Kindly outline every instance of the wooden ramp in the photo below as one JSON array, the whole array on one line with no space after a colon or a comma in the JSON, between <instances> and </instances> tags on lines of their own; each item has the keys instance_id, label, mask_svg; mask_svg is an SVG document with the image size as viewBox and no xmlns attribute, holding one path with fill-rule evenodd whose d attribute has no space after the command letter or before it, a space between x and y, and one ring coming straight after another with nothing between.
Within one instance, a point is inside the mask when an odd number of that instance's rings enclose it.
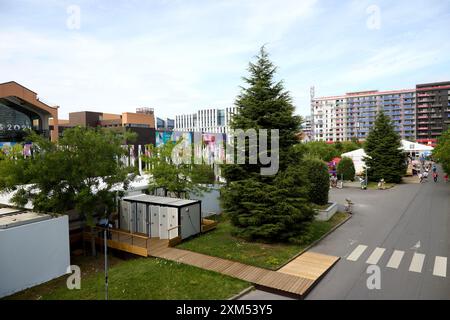
<instances>
[{"instance_id":1,"label":"wooden ramp","mask_svg":"<svg viewBox=\"0 0 450 320\"><path fill-rule=\"evenodd\" d=\"M278 270L279 272L292 275L301 277L315 281L319 280L322 276L328 272L340 258L335 256L330 256L312 252L305 252Z\"/></svg>"},{"instance_id":2,"label":"wooden ramp","mask_svg":"<svg viewBox=\"0 0 450 320\"><path fill-rule=\"evenodd\" d=\"M210 256L190 251L167 247L167 241L152 239L149 246L148 251L149 256L151 256L182 263L213 271L249 282L260 286L282 291L291 294L298 295L301 299L312 287L317 279L312 279L297 275L290 274L283 272L269 270L248 265L220 258Z\"/></svg>"}]
</instances>

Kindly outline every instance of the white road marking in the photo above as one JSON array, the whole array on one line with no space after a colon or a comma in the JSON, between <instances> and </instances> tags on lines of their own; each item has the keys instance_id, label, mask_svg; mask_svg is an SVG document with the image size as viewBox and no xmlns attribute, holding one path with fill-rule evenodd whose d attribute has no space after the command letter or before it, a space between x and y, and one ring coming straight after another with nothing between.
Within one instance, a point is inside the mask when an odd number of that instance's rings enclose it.
<instances>
[{"instance_id":1,"label":"white road marking","mask_svg":"<svg viewBox=\"0 0 450 320\"><path fill-rule=\"evenodd\" d=\"M421 243L419 240L414 246L409 249L415 250L414 249L416 250L420 248L421 247Z\"/></svg>"},{"instance_id":2,"label":"white road marking","mask_svg":"<svg viewBox=\"0 0 450 320\"><path fill-rule=\"evenodd\" d=\"M382 256L386 249L377 247L372 253L368 259L367 259L366 263L373 265L376 265Z\"/></svg>"},{"instance_id":3,"label":"white road marking","mask_svg":"<svg viewBox=\"0 0 450 320\"><path fill-rule=\"evenodd\" d=\"M358 245L353 251L347 258L347 260L353 261L357 261L362 254L367 248L367 246L363 245Z\"/></svg>"},{"instance_id":4,"label":"white road marking","mask_svg":"<svg viewBox=\"0 0 450 320\"><path fill-rule=\"evenodd\" d=\"M404 251L396 250L395 250L391 256L391 257L386 266L390 268L392 268L397 269L399 266L403 257L405 252Z\"/></svg>"},{"instance_id":5,"label":"white road marking","mask_svg":"<svg viewBox=\"0 0 450 320\"><path fill-rule=\"evenodd\" d=\"M446 257L436 256L435 259L433 274L433 275L442 277L446 277L447 262L447 258Z\"/></svg>"},{"instance_id":6,"label":"white road marking","mask_svg":"<svg viewBox=\"0 0 450 320\"><path fill-rule=\"evenodd\" d=\"M423 263L424 263L425 255L423 254L418 253L414 253L409 269L409 271L420 273L422 271Z\"/></svg>"}]
</instances>

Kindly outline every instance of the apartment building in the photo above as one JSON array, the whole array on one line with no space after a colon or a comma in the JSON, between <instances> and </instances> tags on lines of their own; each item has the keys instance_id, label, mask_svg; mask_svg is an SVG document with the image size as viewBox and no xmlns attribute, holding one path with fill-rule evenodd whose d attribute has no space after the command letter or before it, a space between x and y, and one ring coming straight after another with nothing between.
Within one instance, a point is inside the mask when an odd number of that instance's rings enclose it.
<instances>
[{"instance_id":1,"label":"apartment building","mask_svg":"<svg viewBox=\"0 0 450 320\"><path fill-rule=\"evenodd\" d=\"M321 141L332 142L354 140L365 140L370 129L374 124L377 112L382 111L392 119L395 129L403 139L410 140L416 140L416 125L415 127L416 116L415 112L416 106L416 89L404 89L406 90L386 91L380 91L376 90L347 93L341 96L336 96L316 98L312 97L311 103L312 125L312 135L314 140Z\"/></svg>"},{"instance_id":2,"label":"apartment building","mask_svg":"<svg viewBox=\"0 0 450 320\"><path fill-rule=\"evenodd\" d=\"M450 82L441 82L437 83L421 84L416 86L416 91L417 99L416 103L417 107L417 142L425 144L435 145L440 135L449 128L450 120Z\"/></svg>"},{"instance_id":3,"label":"apartment building","mask_svg":"<svg viewBox=\"0 0 450 320\"><path fill-rule=\"evenodd\" d=\"M301 140L304 142L308 142L312 140L313 140L312 131L312 116L305 116L301 118L303 118L303 122L301 126Z\"/></svg>"},{"instance_id":4,"label":"apartment building","mask_svg":"<svg viewBox=\"0 0 450 320\"><path fill-rule=\"evenodd\" d=\"M202 132L205 133L228 133L230 130L230 122L234 113L236 113L237 109L236 107L227 107L229 108L219 109L216 108L212 109L205 109L199 110L195 113L189 114L177 115L175 118L175 126L174 131Z\"/></svg>"}]
</instances>

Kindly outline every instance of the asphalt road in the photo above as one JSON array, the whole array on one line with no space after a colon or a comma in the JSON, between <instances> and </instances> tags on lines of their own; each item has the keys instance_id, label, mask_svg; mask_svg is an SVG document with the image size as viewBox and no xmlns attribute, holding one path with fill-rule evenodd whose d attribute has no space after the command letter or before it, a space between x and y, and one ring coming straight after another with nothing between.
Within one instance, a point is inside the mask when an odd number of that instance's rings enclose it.
<instances>
[{"instance_id":1,"label":"asphalt road","mask_svg":"<svg viewBox=\"0 0 450 320\"><path fill-rule=\"evenodd\" d=\"M330 200L345 204L345 198L349 198L355 203L353 217L311 250L312 251L341 257L341 259L333 268L316 286L305 299L450 299L450 270L445 260L450 257L450 183L446 184L442 181L443 175L440 171L440 182L434 183L432 179L422 184L403 184L389 190L364 190L353 188L333 189L330 194ZM380 289L369 289L367 285L368 278L372 276L369 282L373 284L373 274L367 274L367 268L373 264L379 267L379 281ZM241 299L280 299L284 297L256 290Z\"/></svg>"},{"instance_id":2,"label":"asphalt road","mask_svg":"<svg viewBox=\"0 0 450 320\"><path fill-rule=\"evenodd\" d=\"M313 251L343 257L338 263L308 295L306 299L450 299L450 279L449 268L444 259L450 257L450 184L445 184L442 180L442 172L440 172L440 181L435 184L431 178L427 183L400 185L390 190L367 190L351 189L333 190L331 200L344 203L345 198L350 198L355 204L353 218L311 250ZM370 275L366 271L370 264L376 264L380 269L380 289L368 290L367 281ZM353 252L359 246L367 246L360 256ZM357 261L346 260L350 257ZM371 256L371 262L366 262Z\"/></svg>"}]
</instances>

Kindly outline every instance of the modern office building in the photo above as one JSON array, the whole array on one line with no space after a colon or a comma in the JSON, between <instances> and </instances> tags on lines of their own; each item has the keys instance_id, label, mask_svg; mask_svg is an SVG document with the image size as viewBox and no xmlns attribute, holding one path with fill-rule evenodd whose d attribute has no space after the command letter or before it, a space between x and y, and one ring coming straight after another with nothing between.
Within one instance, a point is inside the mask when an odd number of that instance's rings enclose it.
<instances>
[{"instance_id":1,"label":"modern office building","mask_svg":"<svg viewBox=\"0 0 450 320\"><path fill-rule=\"evenodd\" d=\"M13 81L0 84L0 144L12 144L22 142L25 135L25 129L31 129L53 140L57 140L58 136L58 107L54 107L42 102L35 92ZM52 121L53 125L50 129L50 121Z\"/></svg>"},{"instance_id":2,"label":"modern office building","mask_svg":"<svg viewBox=\"0 0 450 320\"><path fill-rule=\"evenodd\" d=\"M123 130L128 130L137 134L137 140L133 143L136 145L140 145L155 144L155 120L153 108L138 108L136 113L126 112L119 114L104 113L88 111L75 112L69 113L69 120L60 120L59 134L63 134L64 129L77 126L86 127L102 127L120 131Z\"/></svg>"},{"instance_id":3,"label":"modern office building","mask_svg":"<svg viewBox=\"0 0 450 320\"><path fill-rule=\"evenodd\" d=\"M168 131L173 131L175 126L175 121L174 119L170 119L168 118L164 119L157 117L156 120L156 128L157 130Z\"/></svg>"},{"instance_id":4,"label":"modern office building","mask_svg":"<svg viewBox=\"0 0 450 320\"><path fill-rule=\"evenodd\" d=\"M445 131L448 130L450 122L450 82L441 82L437 83L421 84L416 86L417 103L417 142L431 145L435 145L439 136Z\"/></svg>"},{"instance_id":5,"label":"modern office building","mask_svg":"<svg viewBox=\"0 0 450 320\"><path fill-rule=\"evenodd\" d=\"M236 107L230 107L223 109L203 109L196 112L197 113L189 114L177 115L175 118L175 126L174 131L192 132L215 133L228 133L230 130L230 123L232 116L236 113L237 109Z\"/></svg>"},{"instance_id":6,"label":"modern office building","mask_svg":"<svg viewBox=\"0 0 450 320\"><path fill-rule=\"evenodd\" d=\"M311 103L312 123L312 137L317 141L335 142L339 141L358 140L365 140L370 129L374 124L377 112L382 111L392 119L395 129L403 139L411 141L416 139L416 89L404 89L406 90L384 91L372 91L354 92L339 96L324 97L318 98L312 97Z\"/></svg>"}]
</instances>

